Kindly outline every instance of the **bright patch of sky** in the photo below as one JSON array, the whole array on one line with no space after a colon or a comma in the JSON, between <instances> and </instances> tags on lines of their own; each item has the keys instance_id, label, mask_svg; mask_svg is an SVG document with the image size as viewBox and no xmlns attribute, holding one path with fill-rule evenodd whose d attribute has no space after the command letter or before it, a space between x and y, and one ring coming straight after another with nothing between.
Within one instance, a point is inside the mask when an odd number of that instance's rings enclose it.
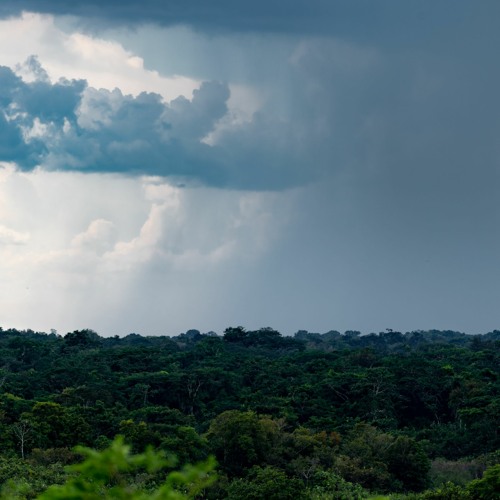
<instances>
[{"instance_id":1,"label":"bright patch of sky","mask_svg":"<svg viewBox=\"0 0 500 500\"><path fill-rule=\"evenodd\" d=\"M232 267L252 266L274 241L288 215L286 196L278 193L257 193L203 189L185 189L173 186L156 177L127 177L116 175L49 172L40 169L27 173L19 172L13 165L3 164L0 170L0 206L1 276L0 298L3 323L28 328L51 329L69 330L105 324L107 334L125 327L157 334L175 332L191 320L191 301L184 295L185 305L179 304L178 292L187 287L186 294L205 292L209 302L222 286L213 274ZM130 294L134 298L126 317L130 327L120 326L124 301ZM179 309L185 313L187 320L178 318ZM165 289L169 290L162 306L160 305ZM207 326L218 327L213 317ZM155 319L157 314L162 316L164 323ZM152 295L155 306L148 307ZM147 276L151 284L143 283Z\"/></svg>"},{"instance_id":2,"label":"bright patch of sky","mask_svg":"<svg viewBox=\"0 0 500 500\"><path fill-rule=\"evenodd\" d=\"M0 51L0 65L10 66L27 81L32 81L34 76L30 67L24 63L32 56L36 56L51 80L55 82L62 78L69 79L84 79L94 88L112 90L118 88L125 94L137 95L142 92L156 92L169 101L181 95L190 98L194 89L199 87L199 81L179 75L164 77L154 70L145 69L143 58L127 50L118 42L89 35L78 31L68 33L55 23L53 16L33 13L24 13L19 18L0 20L0 43L10 50Z\"/></svg>"}]
</instances>

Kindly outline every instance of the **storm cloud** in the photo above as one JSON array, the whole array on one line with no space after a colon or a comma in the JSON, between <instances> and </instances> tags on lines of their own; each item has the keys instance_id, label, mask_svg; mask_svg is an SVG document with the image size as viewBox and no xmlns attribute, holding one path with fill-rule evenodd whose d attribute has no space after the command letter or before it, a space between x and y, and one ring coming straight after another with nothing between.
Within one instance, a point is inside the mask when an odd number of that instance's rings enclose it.
<instances>
[{"instance_id":1,"label":"storm cloud","mask_svg":"<svg viewBox=\"0 0 500 500\"><path fill-rule=\"evenodd\" d=\"M83 2L67 2L63 0L17 0L13 2L3 2L0 6L0 16L15 16L24 11L30 11L65 16L75 16L90 29L98 29L111 24L118 25L159 24L164 26L183 25L191 26L198 30L212 33L251 32L308 35L325 35L371 43L375 41L391 45L396 38L401 45L413 45L424 40L431 44L449 35L456 36L462 34L464 27L485 23L494 29L496 17L500 12L500 5L494 0L482 0L480 9L468 0L441 0L434 2L383 0L376 2L369 0L290 0L285 3L281 0L258 0L250 2L236 2L229 0L145 0L138 2L131 0L111 0L104 2L97 0L87 0ZM485 18L480 11L490 13ZM443 22L446 29L443 37Z\"/></svg>"},{"instance_id":2,"label":"storm cloud","mask_svg":"<svg viewBox=\"0 0 500 500\"><path fill-rule=\"evenodd\" d=\"M130 0L101 2L97 0L88 0L84 2L65 2L61 0L23 0L4 4L0 8L0 15L17 15L23 10L60 15L71 15L97 22L134 24L141 23L159 23L164 25L187 24L197 28L212 31L247 31L315 33L322 32L332 33L332 29L343 27L346 21L354 16L367 26L373 18L373 3L365 0L354 2L330 2L322 0L293 0L285 4L280 0L274 0L247 2L236 2L229 0L216 0L209 2L201 0L144 0L140 3ZM401 13L406 12L398 6L398 2L389 1L383 9L394 8Z\"/></svg>"},{"instance_id":3,"label":"storm cloud","mask_svg":"<svg viewBox=\"0 0 500 500\"><path fill-rule=\"evenodd\" d=\"M166 104L159 94L144 92L136 96L125 95L117 88L112 91L89 87L84 80L63 80L51 84L35 57L28 62L37 70L37 80L25 82L8 67L0 67L0 125L2 132L0 145L3 161L13 161L26 170L39 166L49 169L76 170L91 172L114 172L168 176L203 184L223 187L277 189L302 181L297 168L295 175L290 167L297 163L289 126L269 121L269 117L255 116L251 122L238 125L229 132L218 134L217 141L210 143L206 139L228 112L227 102L231 94L227 84L216 82L205 82L194 91L191 99L180 96Z\"/></svg>"}]
</instances>

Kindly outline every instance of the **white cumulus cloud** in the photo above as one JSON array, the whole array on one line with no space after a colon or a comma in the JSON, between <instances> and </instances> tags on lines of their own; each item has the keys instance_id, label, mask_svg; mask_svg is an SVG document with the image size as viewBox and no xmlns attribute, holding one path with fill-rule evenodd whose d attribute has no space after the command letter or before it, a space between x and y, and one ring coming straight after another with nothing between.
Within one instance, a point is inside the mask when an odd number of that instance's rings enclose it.
<instances>
[{"instance_id":1,"label":"white cumulus cloud","mask_svg":"<svg viewBox=\"0 0 500 500\"><path fill-rule=\"evenodd\" d=\"M21 232L16 231L10 228L0 225L0 244L5 245L19 245L26 244L29 240L30 236L29 233Z\"/></svg>"},{"instance_id":2,"label":"white cumulus cloud","mask_svg":"<svg viewBox=\"0 0 500 500\"><path fill-rule=\"evenodd\" d=\"M25 12L20 17L0 20L0 44L10 49L0 52L0 65L17 68L18 73L28 82L40 77L40 72L34 74L32 64L19 64L34 55L38 56L48 78L55 82L62 78L87 80L90 86L111 90L118 87L125 93L136 95L145 91L158 93L166 100L171 100L182 94L190 99L193 90L199 87L200 81L178 75L164 76L153 70L149 70L145 68L141 57L125 49L120 43L79 32L67 32L56 23L53 16Z\"/></svg>"}]
</instances>

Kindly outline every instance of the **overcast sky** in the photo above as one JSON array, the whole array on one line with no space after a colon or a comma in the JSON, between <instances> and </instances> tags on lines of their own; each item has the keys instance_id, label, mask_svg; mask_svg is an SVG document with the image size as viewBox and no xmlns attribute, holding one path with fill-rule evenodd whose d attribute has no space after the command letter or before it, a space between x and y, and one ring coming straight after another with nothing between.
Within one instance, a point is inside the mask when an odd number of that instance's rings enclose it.
<instances>
[{"instance_id":1,"label":"overcast sky","mask_svg":"<svg viewBox=\"0 0 500 500\"><path fill-rule=\"evenodd\" d=\"M170 0L114 1L6 0L0 4L0 180L0 327L65 332L89 327L102 335L174 335L192 328L221 333L226 327L241 325L249 329L269 326L289 335L302 328L314 332L449 329L478 334L500 328L500 46L500 2L460 0L274 0L242 2L231 0Z\"/></svg>"}]
</instances>

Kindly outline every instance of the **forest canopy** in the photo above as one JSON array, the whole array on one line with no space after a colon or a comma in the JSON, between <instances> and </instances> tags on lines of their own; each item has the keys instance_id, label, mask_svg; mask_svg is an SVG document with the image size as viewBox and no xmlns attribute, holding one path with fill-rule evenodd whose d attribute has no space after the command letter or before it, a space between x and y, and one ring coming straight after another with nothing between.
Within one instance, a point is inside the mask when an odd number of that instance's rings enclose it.
<instances>
[{"instance_id":1,"label":"forest canopy","mask_svg":"<svg viewBox=\"0 0 500 500\"><path fill-rule=\"evenodd\" d=\"M91 330L78 330L65 335L10 329L0 330L0 481L4 486L4 498L13 498L13 484L18 486L17 498L36 498L50 485L66 484L82 471L65 467L82 461L78 445L106 451L119 435L134 455L148 451L176 458L162 471L127 472L122 480L136 491L152 493L177 468L215 458L217 480L196 493L201 498L363 498L371 493L390 494L408 498L449 498L458 491L456 498L488 498L498 485L500 454L498 423L500 419L500 331L473 336L451 331L382 332L363 336L357 331L317 333L301 331L288 338L270 327L250 332L242 327L230 327L221 335L192 330L174 337L132 335L103 338Z\"/></svg>"}]
</instances>

